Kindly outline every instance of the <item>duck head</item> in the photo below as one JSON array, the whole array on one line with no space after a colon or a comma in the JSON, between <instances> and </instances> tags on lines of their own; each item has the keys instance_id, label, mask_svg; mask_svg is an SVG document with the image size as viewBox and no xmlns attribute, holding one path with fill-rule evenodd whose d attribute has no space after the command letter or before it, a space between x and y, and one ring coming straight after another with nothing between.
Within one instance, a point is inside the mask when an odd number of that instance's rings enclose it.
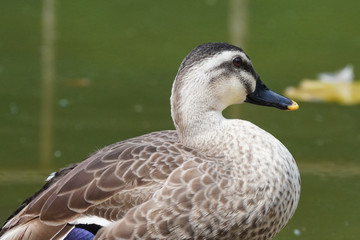
<instances>
[{"instance_id":1,"label":"duck head","mask_svg":"<svg viewBox=\"0 0 360 240\"><path fill-rule=\"evenodd\" d=\"M171 98L172 114L173 119L177 128L186 127L193 127L195 123L212 120L217 121L220 119L213 116L222 116L221 112L227 107L233 104L239 104L245 102L260 105L273 107L285 110L295 110L299 108L295 102L268 89L257 74L250 59L241 48L225 43L207 43L197 47L190 52L183 61L178 71L173 85Z\"/></svg>"}]
</instances>

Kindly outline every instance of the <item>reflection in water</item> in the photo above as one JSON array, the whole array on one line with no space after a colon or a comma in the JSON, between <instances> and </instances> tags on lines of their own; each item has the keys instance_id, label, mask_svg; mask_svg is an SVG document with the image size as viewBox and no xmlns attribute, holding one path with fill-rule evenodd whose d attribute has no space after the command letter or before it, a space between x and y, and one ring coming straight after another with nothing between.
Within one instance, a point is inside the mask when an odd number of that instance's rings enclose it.
<instances>
[{"instance_id":1,"label":"reflection in water","mask_svg":"<svg viewBox=\"0 0 360 240\"><path fill-rule=\"evenodd\" d=\"M40 161L43 168L45 169L51 166L52 153L53 131L53 119L54 85L56 73L55 66L55 0L43 0L42 25L42 38L41 61L42 87L42 91L40 129Z\"/></svg>"},{"instance_id":2,"label":"reflection in water","mask_svg":"<svg viewBox=\"0 0 360 240\"><path fill-rule=\"evenodd\" d=\"M318 163L314 162L316 163L298 163L298 166L302 174L309 174L323 176L345 177L358 176L360 176L360 165L355 163L339 164L328 162L330 163Z\"/></svg>"}]
</instances>

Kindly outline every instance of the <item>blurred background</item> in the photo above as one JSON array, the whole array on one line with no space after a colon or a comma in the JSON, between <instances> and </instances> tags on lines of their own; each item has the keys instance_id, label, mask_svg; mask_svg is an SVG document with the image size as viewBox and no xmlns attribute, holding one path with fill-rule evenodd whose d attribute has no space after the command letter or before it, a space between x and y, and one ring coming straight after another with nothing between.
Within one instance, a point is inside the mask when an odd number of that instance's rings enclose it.
<instances>
[{"instance_id":1,"label":"blurred background","mask_svg":"<svg viewBox=\"0 0 360 240\"><path fill-rule=\"evenodd\" d=\"M236 5L233 0L170 1L166 0L109 0L105 1L83 0L72 1L2 0L0 4L0 213L0 224L29 196L42 186L49 173L74 162L80 161L101 147L125 139L153 131L174 128L170 115L169 101L171 85L182 59L197 45L207 42L223 41L239 44L251 58L256 69L269 88L282 94L287 86L297 86L303 78L316 79L318 72L335 71L350 63L354 66L355 79L360 79L360 38L359 17L360 1L352 0L305 0L301 1L277 0L272 1L260 0L243 1L243 5ZM293 218L276 239L358 239L360 234L360 105L347 106L335 103L322 103L300 102L300 111L288 112L246 104L230 107L223 115L249 120L272 134L285 144L296 159L302 175L302 193L299 206Z\"/></svg>"}]
</instances>

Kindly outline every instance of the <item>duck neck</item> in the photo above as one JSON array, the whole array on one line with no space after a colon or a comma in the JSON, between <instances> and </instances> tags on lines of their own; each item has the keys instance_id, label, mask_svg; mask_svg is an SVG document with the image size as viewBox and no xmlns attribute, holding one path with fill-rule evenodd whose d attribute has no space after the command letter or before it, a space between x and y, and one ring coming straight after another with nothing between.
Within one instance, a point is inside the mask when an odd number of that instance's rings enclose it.
<instances>
[{"instance_id":1,"label":"duck neck","mask_svg":"<svg viewBox=\"0 0 360 240\"><path fill-rule=\"evenodd\" d=\"M187 146L192 147L196 147L202 144L201 140L205 138L205 139L221 128L223 120L227 120L223 116L221 111L214 110L210 110L204 105L200 105L198 103L193 105L189 104L183 105L177 108L172 106L172 115L176 129L177 130L180 142Z\"/></svg>"},{"instance_id":2,"label":"duck neck","mask_svg":"<svg viewBox=\"0 0 360 240\"><path fill-rule=\"evenodd\" d=\"M207 82L191 70L179 71L173 84L171 99L171 114L178 134L179 140L182 144L191 147L196 147L201 146L202 139L203 139L214 133L221 128L222 123L225 119L222 114L222 110L227 106L222 106L208 91L202 82Z\"/></svg>"}]
</instances>

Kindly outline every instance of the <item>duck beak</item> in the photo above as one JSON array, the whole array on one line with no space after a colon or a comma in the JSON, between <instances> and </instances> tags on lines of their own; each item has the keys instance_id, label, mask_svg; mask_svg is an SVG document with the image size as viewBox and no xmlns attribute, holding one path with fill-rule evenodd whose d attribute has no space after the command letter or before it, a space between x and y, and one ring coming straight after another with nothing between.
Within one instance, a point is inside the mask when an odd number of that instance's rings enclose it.
<instances>
[{"instance_id":1,"label":"duck beak","mask_svg":"<svg viewBox=\"0 0 360 240\"><path fill-rule=\"evenodd\" d=\"M247 95L245 102L260 105L274 107L284 110L289 110L291 111L296 110L299 108L298 104L294 101L290 99L276 93L267 88L265 84L261 81L260 77L258 76L257 78L255 91Z\"/></svg>"}]
</instances>

